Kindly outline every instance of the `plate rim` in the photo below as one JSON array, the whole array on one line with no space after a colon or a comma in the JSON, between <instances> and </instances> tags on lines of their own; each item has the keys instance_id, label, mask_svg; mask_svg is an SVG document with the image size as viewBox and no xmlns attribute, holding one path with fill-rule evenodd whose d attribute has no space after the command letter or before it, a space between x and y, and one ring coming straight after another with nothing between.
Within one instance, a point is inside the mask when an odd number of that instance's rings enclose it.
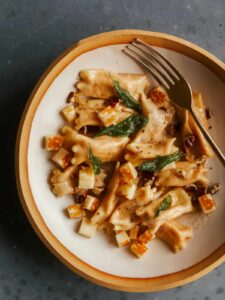
<instances>
[{"instance_id":1,"label":"plate rim","mask_svg":"<svg viewBox=\"0 0 225 300\"><path fill-rule=\"evenodd\" d=\"M29 182L27 157L30 132L35 113L44 95L55 78L62 72L64 68L80 55L86 52L103 46L128 43L137 37L146 41L155 46L166 48L183 54L198 61L207 67L212 71L225 83L225 64L220 60L210 53L196 45L181 38L163 33L131 29L119 30L102 33L85 38L76 43L57 58L53 62L45 71L38 81L29 98L23 112L18 129L16 141L15 158L15 167L17 188L21 204L31 225L41 240L56 257L74 272L90 281L105 287L122 291L135 292L145 292L165 290L171 288L191 282L203 276L225 261L225 242L205 259L193 265L186 269L173 273L155 277L145 278L130 278L113 275L99 270L83 261L76 256L65 247L48 228L37 207L34 200Z\"/></svg>"}]
</instances>

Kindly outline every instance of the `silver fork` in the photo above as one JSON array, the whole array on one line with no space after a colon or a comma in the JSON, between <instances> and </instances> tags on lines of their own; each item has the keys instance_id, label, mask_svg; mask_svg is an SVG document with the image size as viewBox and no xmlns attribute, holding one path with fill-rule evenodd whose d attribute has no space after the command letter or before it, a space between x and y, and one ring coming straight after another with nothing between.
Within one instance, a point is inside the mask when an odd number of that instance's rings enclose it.
<instances>
[{"instance_id":1,"label":"silver fork","mask_svg":"<svg viewBox=\"0 0 225 300\"><path fill-rule=\"evenodd\" d=\"M167 92L171 100L177 105L186 109L191 112L192 115L204 136L209 143L216 154L225 167L225 158L222 152L216 144L203 125L202 125L193 109L193 104L191 88L189 84L175 67L162 55L148 44L140 39L136 39L136 40L126 47L123 51L132 58L147 69L153 77Z\"/></svg>"}]
</instances>

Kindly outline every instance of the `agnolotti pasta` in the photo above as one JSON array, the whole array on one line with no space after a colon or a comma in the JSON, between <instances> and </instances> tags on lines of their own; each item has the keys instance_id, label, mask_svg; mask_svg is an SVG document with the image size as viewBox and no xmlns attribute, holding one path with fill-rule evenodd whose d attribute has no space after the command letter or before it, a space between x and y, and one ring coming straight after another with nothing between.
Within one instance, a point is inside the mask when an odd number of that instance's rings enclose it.
<instances>
[{"instance_id":1,"label":"agnolotti pasta","mask_svg":"<svg viewBox=\"0 0 225 300\"><path fill-rule=\"evenodd\" d=\"M116 161L120 159L122 154L125 147L129 141L129 137L118 137L102 136L95 138L91 138L82 134L70 127L66 126L61 129L64 135L64 142L67 146L72 145L71 149L74 154L74 156L71 161L71 164L78 165L88 160L88 145L92 148L94 154L100 158L103 162Z\"/></svg>"},{"instance_id":2,"label":"agnolotti pasta","mask_svg":"<svg viewBox=\"0 0 225 300\"><path fill-rule=\"evenodd\" d=\"M44 146L47 150L52 152L51 161L58 167L52 171L49 180L53 193L57 196L71 195L71 205L65 208L66 214L72 220L81 220L77 233L86 238L92 238L98 230L105 230L106 234L114 235L118 247L129 247L132 253L140 259L148 250L148 244L154 239L160 239L176 253L188 246L188 241L193 235L192 227L182 224L182 216L198 211L204 214L212 213L216 208L216 202L210 193L214 190L209 185L207 163L207 158L213 155L212 151L190 114L185 110L175 107L162 87L156 87L152 88L150 82L145 74L135 74L115 73L107 70L88 69L80 71L78 81L76 85L77 90L70 93L68 97L69 103L61 112L65 122L59 133L51 134L45 137ZM193 93L193 100L196 113L206 128L208 127L204 104L200 93Z\"/></svg>"},{"instance_id":3,"label":"agnolotti pasta","mask_svg":"<svg viewBox=\"0 0 225 300\"><path fill-rule=\"evenodd\" d=\"M112 214L109 220L109 223L112 224L115 231L122 230L129 230L131 229L141 222L141 219L136 215L136 211L138 207L146 206L149 202L153 201L157 197L157 193L155 188L151 188L150 182L149 182L144 185L146 186L141 187L137 190L133 201L127 200L124 201L120 204L117 207Z\"/></svg>"},{"instance_id":4,"label":"agnolotti pasta","mask_svg":"<svg viewBox=\"0 0 225 300\"><path fill-rule=\"evenodd\" d=\"M173 186L186 186L195 183L199 183L207 186L208 184L207 172L205 159L201 159L203 160L189 161L182 161L176 162L175 168L164 170L158 173L158 177L155 182L156 187L157 186L162 186L166 187Z\"/></svg>"},{"instance_id":5,"label":"agnolotti pasta","mask_svg":"<svg viewBox=\"0 0 225 300\"><path fill-rule=\"evenodd\" d=\"M161 225L162 225L167 221L178 217L186 213L194 211L193 204L192 206L191 198L186 191L181 188L176 188L171 190L156 200L151 202L150 204L145 207L140 207L142 208L137 209L136 214L142 218L143 225L144 224L150 225L148 230L153 237ZM157 213L160 205L164 199L169 199L167 198L171 199L171 203L169 208L161 211L160 214Z\"/></svg>"},{"instance_id":6,"label":"agnolotti pasta","mask_svg":"<svg viewBox=\"0 0 225 300\"><path fill-rule=\"evenodd\" d=\"M79 75L80 79L76 86L80 93L85 96L100 98L104 99L108 99L111 97L115 96L115 91L113 87L112 78L120 82L121 87L127 90L133 96L137 98L149 87L149 82L147 76L143 74L128 74L122 73L118 74L106 70L90 69L85 70L81 70Z\"/></svg>"},{"instance_id":7,"label":"agnolotti pasta","mask_svg":"<svg viewBox=\"0 0 225 300\"><path fill-rule=\"evenodd\" d=\"M176 140L176 138L170 138L154 143L131 143L127 145L126 150L125 158L135 164L145 159L152 159L158 156L159 155L165 155L173 153L177 151L178 149L174 144Z\"/></svg>"},{"instance_id":8,"label":"agnolotti pasta","mask_svg":"<svg viewBox=\"0 0 225 300\"><path fill-rule=\"evenodd\" d=\"M209 157L213 157L213 153L211 148L196 124L192 116L189 112L181 108L177 111L182 124L182 129L183 143L185 148L186 156L187 160L193 160L197 158L202 155ZM198 117L207 130L208 129L208 125L205 113L205 107L203 103L202 97L200 93L193 93L193 107Z\"/></svg>"},{"instance_id":9,"label":"agnolotti pasta","mask_svg":"<svg viewBox=\"0 0 225 300\"><path fill-rule=\"evenodd\" d=\"M58 196L62 196L68 194L73 194L74 192L74 187L72 181L72 175L74 175L77 170L77 167L75 166L71 166L66 169L66 170L62 172L58 169L53 170L52 176L50 177L50 181L52 184L52 192Z\"/></svg>"},{"instance_id":10,"label":"agnolotti pasta","mask_svg":"<svg viewBox=\"0 0 225 300\"><path fill-rule=\"evenodd\" d=\"M184 249L187 245L187 241L193 236L193 232L190 226L189 226L182 224L176 220L170 220L162 225L159 229L156 234L157 237L163 241L176 253Z\"/></svg>"},{"instance_id":11,"label":"agnolotti pasta","mask_svg":"<svg viewBox=\"0 0 225 300\"><path fill-rule=\"evenodd\" d=\"M174 110L171 105L168 110L163 110L156 105L152 100L145 95L142 95L141 102L143 108L143 112L149 120L147 125L144 129L137 133L134 139L127 145L125 157L127 160L131 161L135 164L143 159L147 159L154 158L158 155L164 155L173 153L179 149L175 145L176 137L168 137L166 130L167 126L172 122L174 115Z\"/></svg>"},{"instance_id":12,"label":"agnolotti pasta","mask_svg":"<svg viewBox=\"0 0 225 300\"><path fill-rule=\"evenodd\" d=\"M117 163L114 173L108 185L105 196L103 197L102 202L100 206L91 218L91 223L94 224L100 224L104 222L111 214L115 208L119 200L120 199L116 196L116 192L118 188L119 184L119 172L118 174L119 167L119 163Z\"/></svg>"}]
</instances>

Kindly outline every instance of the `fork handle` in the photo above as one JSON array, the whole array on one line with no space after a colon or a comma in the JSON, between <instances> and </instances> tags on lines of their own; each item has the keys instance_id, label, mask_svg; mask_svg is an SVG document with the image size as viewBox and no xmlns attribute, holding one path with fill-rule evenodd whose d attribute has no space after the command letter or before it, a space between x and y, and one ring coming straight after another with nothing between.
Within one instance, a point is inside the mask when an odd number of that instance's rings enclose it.
<instances>
[{"instance_id":1,"label":"fork handle","mask_svg":"<svg viewBox=\"0 0 225 300\"><path fill-rule=\"evenodd\" d=\"M208 133L204 126L202 125L193 109L191 109L191 112L193 117L196 122L202 133L206 139L208 143L209 143L213 150L217 155L224 167L225 167L225 157L222 152L216 144L214 140L212 138Z\"/></svg>"}]
</instances>

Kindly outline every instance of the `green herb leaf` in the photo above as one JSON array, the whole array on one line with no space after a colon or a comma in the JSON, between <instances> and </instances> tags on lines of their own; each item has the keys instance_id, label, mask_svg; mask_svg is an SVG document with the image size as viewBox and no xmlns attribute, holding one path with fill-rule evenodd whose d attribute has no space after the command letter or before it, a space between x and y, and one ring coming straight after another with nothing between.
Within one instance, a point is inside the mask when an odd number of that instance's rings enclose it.
<instances>
[{"instance_id":1,"label":"green herb leaf","mask_svg":"<svg viewBox=\"0 0 225 300\"><path fill-rule=\"evenodd\" d=\"M148 121L148 118L142 115L137 114L127 117L126 119L119 123L115 125L111 125L103 129L96 133L95 137L104 135L115 136L130 136L137 132L140 129L146 125Z\"/></svg>"},{"instance_id":2,"label":"green herb leaf","mask_svg":"<svg viewBox=\"0 0 225 300\"><path fill-rule=\"evenodd\" d=\"M88 157L93 167L94 171L95 174L99 174L101 169L101 166L102 162L100 158L93 155L90 145L89 144L88 153Z\"/></svg>"},{"instance_id":3,"label":"green herb leaf","mask_svg":"<svg viewBox=\"0 0 225 300\"><path fill-rule=\"evenodd\" d=\"M171 195L168 195L167 197L163 199L155 214L154 218L157 218L160 214L160 212L165 210L169 209L172 203L172 199Z\"/></svg>"},{"instance_id":4,"label":"green herb leaf","mask_svg":"<svg viewBox=\"0 0 225 300\"><path fill-rule=\"evenodd\" d=\"M179 151L176 152L172 154L163 156L159 156L152 160L147 161L142 163L138 166L138 170L143 171L159 172L160 171L167 165L170 163L177 161L181 159L183 155L183 153Z\"/></svg>"},{"instance_id":5,"label":"green herb leaf","mask_svg":"<svg viewBox=\"0 0 225 300\"><path fill-rule=\"evenodd\" d=\"M122 100L123 104L128 107L131 108L138 110L140 113L141 109L141 106L139 102L133 97L131 96L129 92L121 88L119 81L113 80L113 85L118 97Z\"/></svg>"}]
</instances>

